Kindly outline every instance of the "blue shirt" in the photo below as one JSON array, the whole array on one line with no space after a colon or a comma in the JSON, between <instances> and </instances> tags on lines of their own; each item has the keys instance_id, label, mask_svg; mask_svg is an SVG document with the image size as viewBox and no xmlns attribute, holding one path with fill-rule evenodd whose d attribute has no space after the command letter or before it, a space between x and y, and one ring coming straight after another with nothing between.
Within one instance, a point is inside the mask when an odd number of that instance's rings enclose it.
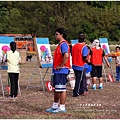
<instances>
[{"instance_id":1,"label":"blue shirt","mask_svg":"<svg viewBox=\"0 0 120 120\"><path fill-rule=\"evenodd\" d=\"M86 73L88 73L92 71L92 66L87 64L87 62L84 66L85 69L86 67Z\"/></svg>"}]
</instances>

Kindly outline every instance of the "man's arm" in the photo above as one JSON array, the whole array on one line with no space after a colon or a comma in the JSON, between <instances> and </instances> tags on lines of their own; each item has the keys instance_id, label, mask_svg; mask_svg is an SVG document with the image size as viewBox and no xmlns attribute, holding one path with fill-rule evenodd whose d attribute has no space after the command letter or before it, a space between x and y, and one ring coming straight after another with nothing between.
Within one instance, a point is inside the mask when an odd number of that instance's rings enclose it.
<instances>
[{"instance_id":1,"label":"man's arm","mask_svg":"<svg viewBox=\"0 0 120 120\"><path fill-rule=\"evenodd\" d=\"M109 68L110 66L110 65L108 61L107 56L106 57L105 53L103 49L103 55L102 55L104 60L105 60L106 63Z\"/></svg>"},{"instance_id":2,"label":"man's arm","mask_svg":"<svg viewBox=\"0 0 120 120\"><path fill-rule=\"evenodd\" d=\"M110 67L110 65L106 56L106 55L103 57L108 67Z\"/></svg>"},{"instance_id":3,"label":"man's arm","mask_svg":"<svg viewBox=\"0 0 120 120\"><path fill-rule=\"evenodd\" d=\"M64 64L67 62L69 55L68 53L64 53L63 60L61 64L62 65L57 66L56 70L57 68L58 70L62 68L63 66L64 68Z\"/></svg>"},{"instance_id":4,"label":"man's arm","mask_svg":"<svg viewBox=\"0 0 120 120\"><path fill-rule=\"evenodd\" d=\"M87 56L82 56L82 59L87 63L91 62L87 59Z\"/></svg>"},{"instance_id":5,"label":"man's arm","mask_svg":"<svg viewBox=\"0 0 120 120\"><path fill-rule=\"evenodd\" d=\"M88 58L87 59L88 54L88 50L87 46L85 46L82 51L82 57L83 61L86 61L84 62L89 63L90 62Z\"/></svg>"}]
</instances>

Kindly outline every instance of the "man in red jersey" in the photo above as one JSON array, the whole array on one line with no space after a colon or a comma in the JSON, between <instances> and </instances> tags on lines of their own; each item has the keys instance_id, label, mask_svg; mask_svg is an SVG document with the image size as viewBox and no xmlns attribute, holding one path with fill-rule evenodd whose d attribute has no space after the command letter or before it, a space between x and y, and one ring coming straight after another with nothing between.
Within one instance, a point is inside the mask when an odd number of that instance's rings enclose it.
<instances>
[{"instance_id":1,"label":"man in red jersey","mask_svg":"<svg viewBox=\"0 0 120 120\"><path fill-rule=\"evenodd\" d=\"M99 89L103 89L103 84L102 73L102 69L103 57L106 63L108 67L109 66L111 65L109 63L106 56L105 55L104 50L100 47L100 43L98 39L95 39L93 42L93 46L91 50L92 51L91 54L91 60L90 60L92 65L92 69L91 73L92 81L93 84L92 89L96 90L96 80L98 76L99 82Z\"/></svg>"},{"instance_id":2,"label":"man in red jersey","mask_svg":"<svg viewBox=\"0 0 120 120\"><path fill-rule=\"evenodd\" d=\"M66 112L65 106L66 96L66 88L67 76L69 72L70 64L70 50L68 42L64 39L66 39L66 33L64 29L62 28L58 28L55 32L55 37L56 39L59 43L56 49L55 50L54 54L53 71L54 76L53 77L53 85L55 89L54 92L54 101L52 107L48 109L46 109L46 112L58 113L59 112ZM60 107L58 107L58 103L60 99Z\"/></svg>"},{"instance_id":3,"label":"man in red jersey","mask_svg":"<svg viewBox=\"0 0 120 120\"><path fill-rule=\"evenodd\" d=\"M78 39L78 43L75 44L72 48L72 68L74 71L76 79L75 84L75 86L73 92L73 97L76 97L83 94L87 93L88 89L87 91L86 78L85 67L85 63L88 62L87 57L88 53L88 49L86 45L85 44L86 39L85 41L85 35L83 33L79 35Z\"/></svg>"}]
</instances>

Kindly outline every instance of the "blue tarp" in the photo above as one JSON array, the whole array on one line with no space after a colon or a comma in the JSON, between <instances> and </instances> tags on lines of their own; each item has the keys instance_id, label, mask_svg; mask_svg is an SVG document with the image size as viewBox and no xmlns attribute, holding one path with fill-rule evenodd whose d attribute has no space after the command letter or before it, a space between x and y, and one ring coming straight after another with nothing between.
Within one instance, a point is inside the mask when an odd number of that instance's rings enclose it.
<instances>
[{"instance_id":1,"label":"blue tarp","mask_svg":"<svg viewBox=\"0 0 120 120\"><path fill-rule=\"evenodd\" d=\"M79 42L78 41L77 39L75 40L71 40L71 42L73 45Z\"/></svg>"},{"instance_id":2,"label":"blue tarp","mask_svg":"<svg viewBox=\"0 0 120 120\"><path fill-rule=\"evenodd\" d=\"M49 38L36 38L36 43L39 44L49 44Z\"/></svg>"},{"instance_id":3,"label":"blue tarp","mask_svg":"<svg viewBox=\"0 0 120 120\"><path fill-rule=\"evenodd\" d=\"M14 37L4 36L0 36L0 43L5 44L10 44L10 42L14 41Z\"/></svg>"}]
</instances>

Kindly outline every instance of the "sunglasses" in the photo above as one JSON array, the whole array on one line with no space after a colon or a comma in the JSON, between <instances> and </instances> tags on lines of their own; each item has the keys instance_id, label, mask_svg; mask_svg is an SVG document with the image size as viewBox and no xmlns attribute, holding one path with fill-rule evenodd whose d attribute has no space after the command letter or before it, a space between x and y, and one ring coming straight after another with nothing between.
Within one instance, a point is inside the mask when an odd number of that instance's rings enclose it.
<instances>
[{"instance_id":1,"label":"sunglasses","mask_svg":"<svg viewBox=\"0 0 120 120\"><path fill-rule=\"evenodd\" d=\"M56 33L55 36L60 35Z\"/></svg>"}]
</instances>

